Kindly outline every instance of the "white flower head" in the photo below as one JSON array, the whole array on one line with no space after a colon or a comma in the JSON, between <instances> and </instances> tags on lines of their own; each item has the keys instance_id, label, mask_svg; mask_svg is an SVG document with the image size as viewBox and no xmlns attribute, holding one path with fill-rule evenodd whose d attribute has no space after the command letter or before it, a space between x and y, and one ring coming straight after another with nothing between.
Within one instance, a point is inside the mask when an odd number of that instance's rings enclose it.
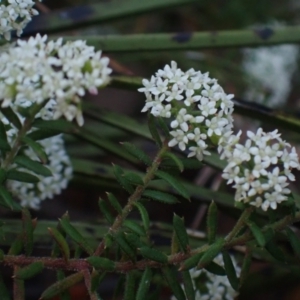
<instances>
[{"instance_id":1,"label":"white flower head","mask_svg":"<svg viewBox=\"0 0 300 300\"><path fill-rule=\"evenodd\" d=\"M210 78L208 73L202 73L193 69L184 72L178 66L176 62L172 61L170 65L166 65L163 69L159 70L151 77L150 81L146 79L142 81L144 87L138 89L139 92L144 92L146 99L146 103L141 112L148 111L156 117L170 118L170 127L177 130L169 132L174 137L169 143L170 148L177 145L183 152L188 144L190 152L187 157L196 156L198 160L202 160L204 155L211 154L205 150L208 146L215 146L217 140L231 132L233 121L232 115L233 109L232 95L227 95L215 79ZM195 133L198 139L191 138ZM197 134L197 130L201 131L201 135Z\"/></svg>"},{"instance_id":2,"label":"white flower head","mask_svg":"<svg viewBox=\"0 0 300 300\"><path fill-rule=\"evenodd\" d=\"M280 203L288 199L287 195L291 193L288 187L288 180L292 181L295 179L291 171L294 168L300 169L299 160L294 147L289 151L290 146L287 142L283 141L277 131L266 133L260 127L256 133L248 131L247 134L248 139L246 140L244 145L238 143L240 132L237 137L233 135L224 139L220 145L219 149L223 157L227 159L228 163L223 172L223 178L226 179L228 184L233 183L236 190L235 199L237 201L247 203L261 208L265 211L269 209L276 209Z\"/></svg>"},{"instance_id":3,"label":"white flower head","mask_svg":"<svg viewBox=\"0 0 300 300\"><path fill-rule=\"evenodd\" d=\"M0 35L3 35L5 39L10 40L11 36L11 31L17 31L17 35L20 36L22 33L23 29L31 20L33 15L38 15L38 11L33 8L35 1L29 0L11 0L9 1L1 1L0 8Z\"/></svg>"},{"instance_id":4,"label":"white flower head","mask_svg":"<svg viewBox=\"0 0 300 300\"><path fill-rule=\"evenodd\" d=\"M111 70L108 66L109 60L105 57L101 57L101 51L95 52L94 47L87 46L85 42L80 40L72 42L63 43L61 38L55 41L47 41L47 36L40 36L39 33L36 37L32 37L27 41L18 40L16 46L12 46L0 53L0 82L1 106L6 107L13 105L23 107L27 107L34 103L40 104L47 100L55 101L54 114L54 119L63 116L70 121L76 119L79 125L83 125L83 119L81 111L81 97L85 96L86 90L97 94L97 89L106 85L109 83Z\"/></svg>"}]
</instances>

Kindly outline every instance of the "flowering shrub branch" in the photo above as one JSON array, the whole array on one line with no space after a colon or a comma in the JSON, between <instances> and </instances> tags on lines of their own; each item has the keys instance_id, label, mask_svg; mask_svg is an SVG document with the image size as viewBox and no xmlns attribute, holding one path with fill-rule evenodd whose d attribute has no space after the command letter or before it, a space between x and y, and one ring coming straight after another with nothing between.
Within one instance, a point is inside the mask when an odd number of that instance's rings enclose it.
<instances>
[{"instance_id":1,"label":"flowering shrub branch","mask_svg":"<svg viewBox=\"0 0 300 300\"><path fill-rule=\"evenodd\" d=\"M296 180L292 171L300 168L298 156L295 148L282 139L278 130L265 133L261 127L255 132L247 131L247 140L243 143L242 131L235 134L233 120L234 104L232 95L226 93L215 78L194 69L182 71L174 61L157 71L150 79L142 79L143 86L137 90L145 95L145 104L141 112L148 112L149 131L159 150L153 159L136 146L127 142L121 143L132 162L139 161L146 165L145 175L125 170L117 165L112 166L118 184L129 194L124 207L113 193L107 193L107 198L99 200L99 208L109 227L96 245L90 243L73 225L68 214L63 215L56 227L50 226L48 230L53 242L51 255L43 257L32 256L34 245L34 231L38 223L24 206L38 210L41 201L60 193L67 185L72 176L71 161L65 149L59 125L62 117L68 122L76 121L76 128L83 126L82 99L87 93L94 94L110 83L109 59L82 40L64 42L62 38L48 41L47 36L38 35L3 47L0 52L0 206L22 212L22 228L7 252L0 250L0 263L13 268L13 298L19 300L25 299L24 282L46 269L57 270L59 280L44 291L39 299L50 299L65 292L78 282L83 280L91 300L99 299L97 288L103 276L108 272L127 275L124 290L125 299L146 299L153 279L169 286L173 294L170 299L234 299L248 274L252 256L257 247L264 249L277 260L294 261L300 257L300 240L289 226L300 220L300 214L288 182ZM219 208L214 201L210 203L207 214L207 232L197 246L191 245L190 238L183 219L174 213L168 252L151 242L150 227L151 221L145 204L151 201L158 201L170 206L179 202L172 191L176 191L178 197L189 200L189 191L175 173L191 165L187 160L201 161L216 152L226 164L222 176L235 190L234 201L241 213L236 223L225 237L218 237L218 216ZM13 29L20 35L24 27L37 12L32 1L23 0L18 2L8 1L0 6L0 34L9 40ZM248 245L241 268L230 250L236 246ZM284 242L293 250L293 255L286 255L277 244L276 232L281 232ZM154 180L159 180L170 186L166 192L153 187ZM8 294L0 276L0 294L8 298ZM140 221L128 218L134 209L140 215ZM185 155L185 159L173 153L174 146ZM61 271L73 271L72 275L66 277ZM71 244L76 245L76 251L72 251ZM262 218L262 212L271 218Z\"/></svg>"}]
</instances>

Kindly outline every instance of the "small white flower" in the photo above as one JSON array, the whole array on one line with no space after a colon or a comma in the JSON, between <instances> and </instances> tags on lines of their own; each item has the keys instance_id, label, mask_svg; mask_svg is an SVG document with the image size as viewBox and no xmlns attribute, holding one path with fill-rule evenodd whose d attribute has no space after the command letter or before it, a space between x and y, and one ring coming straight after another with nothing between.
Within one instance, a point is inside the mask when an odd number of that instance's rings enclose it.
<instances>
[{"instance_id":1,"label":"small white flower","mask_svg":"<svg viewBox=\"0 0 300 300\"><path fill-rule=\"evenodd\" d=\"M194 90L187 90L186 93L186 99L184 100L184 104L187 106L191 106L193 103L198 102L201 98L201 96L199 95L194 95Z\"/></svg>"},{"instance_id":2,"label":"small white flower","mask_svg":"<svg viewBox=\"0 0 300 300\"><path fill-rule=\"evenodd\" d=\"M188 114L187 115L187 111L185 108L181 108L176 117L176 120L172 121L170 125L171 125L172 128L176 128L179 126L183 131L187 132L189 128L188 124L187 122L194 118L192 116Z\"/></svg>"},{"instance_id":3,"label":"small white flower","mask_svg":"<svg viewBox=\"0 0 300 300\"><path fill-rule=\"evenodd\" d=\"M173 139L169 141L168 146L171 147L172 147L178 144L179 147L181 151L184 151L186 148L186 144L188 143L188 139L185 132L179 129L175 130L177 131L171 131L170 134L171 135L174 137Z\"/></svg>"},{"instance_id":4,"label":"small white flower","mask_svg":"<svg viewBox=\"0 0 300 300\"><path fill-rule=\"evenodd\" d=\"M209 115L213 115L217 112L216 103L215 101L212 101L205 97L202 97L198 106L198 107L201 112L203 116L208 117Z\"/></svg>"}]
</instances>

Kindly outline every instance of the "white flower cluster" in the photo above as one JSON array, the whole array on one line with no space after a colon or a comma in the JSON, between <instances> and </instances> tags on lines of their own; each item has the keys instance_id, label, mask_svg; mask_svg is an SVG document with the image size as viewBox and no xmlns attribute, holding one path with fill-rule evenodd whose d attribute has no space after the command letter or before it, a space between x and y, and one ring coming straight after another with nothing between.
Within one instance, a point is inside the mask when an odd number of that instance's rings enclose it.
<instances>
[{"instance_id":1,"label":"white flower cluster","mask_svg":"<svg viewBox=\"0 0 300 300\"><path fill-rule=\"evenodd\" d=\"M32 37L27 41L18 40L17 44L0 53L0 94L2 98L2 107L7 107L12 105L24 107L28 107L28 103L41 103L47 100L54 100L56 103L54 110L54 120L64 115L69 122L75 119L80 126L83 125L83 120L80 97L84 97L86 89L91 93L96 94L98 89L108 84L109 80L109 75L112 70L108 67L109 59L106 57L101 57L101 51L95 52L94 47L87 46L85 42L81 40L63 43L62 37L55 41L47 41L47 36L38 36Z\"/></svg>"},{"instance_id":2,"label":"white flower cluster","mask_svg":"<svg viewBox=\"0 0 300 300\"><path fill-rule=\"evenodd\" d=\"M169 143L170 148L177 145L183 152L189 146L189 152L188 157L196 156L198 160L203 160L203 155L209 155L208 146L216 143L218 139L232 128L233 118L232 120L233 104L232 99L234 95L227 95L215 79L210 78L208 73L202 73L193 69L184 72L178 67L176 62L172 61L170 65L166 65L163 70L158 70L155 75L149 80L143 79L144 87L137 90L145 93L146 99L146 103L142 111L143 112L150 110L150 113L157 117L171 118L171 129L170 134L173 138Z\"/></svg>"},{"instance_id":3,"label":"white flower cluster","mask_svg":"<svg viewBox=\"0 0 300 300\"><path fill-rule=\"evenodd\" d=\"M7 186L11 193L20 200L22 206L30 207L34 209L38 209L41 201L47 199L51 199L56 195L60 194L62 190L66 188L69 181L71 179L73 170L71 164L70 159L64 147L64 143L62 135L52 137L42 140L39 143L43 146L48 157L48 163L44 165L52 172L52 176L48 177L39 176L23 168L17 168L18 170L33 174L39 177L40 181L36 184L9 180L7 182ZM36 160L37 158L32 149L28 148L24 152L30 159Z\"/></svg>"},{"instance_id":4,"label":"white flower cluster","mask_svg":"<svg viewBox=\"0 0 300 300\"><path fill-rule=\"evenodd\" d=\"M248 131L245 145L239 144L239 139L241 132L237 135L231 135L219 150L222 151L221 157L227 159L228 163L224 170L223 175L228 184L234 183L234 188L236 189L235 200L241 202L248 203L257 207L261 207L265 212L269 208L276 209L278 204L288 199L287 195L292 192L287 187L290 181L294 181L296 177L291 173L291 169L295 168L300 169L298 157L294 146L289 152L290 144L281 139L280 135L277 130L272 132L266 133L260 128L255 133Z\"/></svg>"},{"instance_id":5,"label":"white flower cluster","mask_svg":"<svg viewBox=\"0 0 300 300\"><path fill-rule=\"evenodd\" d=\"M220 300L224 299L229 300L234 300L237 295L237 293L231 286L227 276L220 276L213 274L209 272L204 269L199 270L195 269L191 269L190 272L194 286L194 289L196 289L195 300ZM221 266L225 266L224 265L223 259L220 253L214 260L214 262ZM237 274L239 276L241 271L232 255L231 258ZM174 296L172 296L172 300L178 299ZM203 281L205 281L205 287L203 287ZM183 289L185 287L182 285Z\"/></svg>"},{"instance_id":6,"label":"white flower cluster","mask_svg":"<svg viewBox=\"0 0 300 300\"><path fill-rule=\"evenodd\" d=\"M11 36L11 31L16 30L19 37L22 33L23 29L27 24L27 23L31 21L33 15L38 15L38 11L33 8L35 1L29 0L9 0L7 1L0 1L0 35L4 35L5 39L9 40Z\"/></svg>"},{"instance_id":7,"label":"white flower cluster","mask_svg":"<svg viewBox=\"0 0 300 300\"><path fill-rule=\"evenodd\" d=\"M299 51L298 46L290 45L279 45L281 46L267 47L262 47L255 49L245 49L244 54L243 67L249 78L249 86L246 91L245 98L271 107L282 105L287 101L291 88L292 77L297 67L297 60ZM279 82L279 84L274 84L274 82Z\"/></svg>"}]
</instances>

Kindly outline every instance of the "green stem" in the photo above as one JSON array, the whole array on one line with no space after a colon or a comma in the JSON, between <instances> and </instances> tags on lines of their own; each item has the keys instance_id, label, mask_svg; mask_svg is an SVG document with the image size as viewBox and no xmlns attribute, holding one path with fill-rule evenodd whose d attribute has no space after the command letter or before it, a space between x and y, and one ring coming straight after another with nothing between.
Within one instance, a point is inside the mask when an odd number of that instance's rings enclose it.
<instances>
[{"instance_id":1,"label":"green stem","mask_svg":"<svg viewBox=\"0 0 300 300\"><path fill-rule=\"evenodd\" d=\"M25 295L24 280L19 279L15 277L17 272L20 268L19 266L14 266L14 271L13 288L13 299L16 300L23 300L25 299Z\"/></svg>"},{"instance_id":2,"label":"green stem","mask_svg":"<svg viewBox=\"0 0 300 300\"><path fill-rule=\"evenodd\" d=\"M254 210L254 207L250 207L246 209L245 209L241 215L237 222L231 231L227 236L225 239L226 242L230 242L241 230L244 227L245 223L251 215Z\"/></svg>"},{"instance_id":3,"label":"green stem","mask_svg":"<svg viewBox=\"0 0 300 300\"><path fill-rule=\"evenodd\" d=\"M88 269L92 269L91 265L84 259L71 259L67 262L62 258L36 257L5 255L3 258L2 263L9 266L26 266L31 264L34 262L43 262L45 268L50 269L59 269L67 271L82 271ZM128 261L116 263L116 267L114 271L118 273L123 273L138 269L141 270L145 269L147 266L153 268L161 268L161 263L147 259L145 259L135 262ZM168 261L169 265L177 265L183 262L188 258L196 254L205 252L211 245L206 244L201 247L194 249L187 253L182 252L174 254L168 256ZM269 225L264 226L262 230L265 233L270 227L275 231L280 231L293 223L300 221L300 212L297 212L295 216L289 215L279 221ZM230 249L235 246L243 245L253 240L253 236L250 231L230 241L225 242L223 249Z\"/></svg>"},{"instance_id":4,"label":"green stem","mask_svg":"<svg viewBox=\"0 0 300 300\"><path fill-rule=\"evenodd\" d=\"M109 230L107 234L116 234L122 226L123 222L126 218L133 208L135 203L140 199L144 191L150 182L153 178L160 164L163 154L168 150L168 144L166 140L162 147L157 154L151 166L147 170L147 172L143 180L144 184L137 186L133 194L129 198L127 203L123 209L121 214L118 215ZM105 248L105 237L98 246L94 254L98 256L102 254Z\"/></svg>"},{"instance_id":5,"label":"green stem","mask_svg":"<svg viewBox=\"0 0 300 300\"><path fill-rule=\"evenodd\" d=\"M161 11L161 10L190 4L198 0L153 0L149 1L131 0L127 0L125 1L111 1L103 3L92 4L92 3L67 9L57 10L54 12L37 16L32 20L32 29L25 29L23 36L32 35L38 33L51 33L60 32L68 30L72 30L89 26L102 24L111 21L127 18L145 13L149 13L155 11ZM82 12L82 14L77 14L77 12Z\"/></svg>"},{"instance_id":6,"label":"green stem","mask_svg":"<svg viewBox=\"0 0 300 300\"><path fill-rule=\"evenodd\" d=\"M186 33L170 33L148 34L116 35L100 36L102 35L78 37L80 36L65 36L64 39L73 41L82 38L90 45L107 52L137 52L146 51L150 52L157 51L184 50L197 50L211 48L238 47L265 46L290 43L299 43L300 39L300 26L277 28L261 28L257 30L248 29L248 30L213 31Z\"/></svg>"},{"instance_id":7,"label":"green stem","mask_svg":"<svg viewBox=\"0 0 300 300\"><path fill-rule=\"evenodd\" d=\"M26 119L21 129L18 133L16 138L14 142L11 150L7 155L5 159L2 164L2 168L5 169L7 169L12 163L14 158L18 152L20 147L22 143L22 138L26 135L27 131L31 128L31 121L28 119Z\"/></svg>"},{"instance_id":8,"label":"green stem","mask_svg":"<svg viewBox=\"0 0 300 300\"><path fill-rule=\"evenodd\" d=\"M2 169L7 169L12 163L14 158L17 154L22 144L22 140L23 138L31 128L33 122L37 113L44 107L49 100L44 100L42 103L38 104L33 104L30 108L29 112L30 116L26 118L21 129L19 130L16 138L14 141L11 151L7 154L5 159L2 164Z\"/></svg>"}]
</instances>

